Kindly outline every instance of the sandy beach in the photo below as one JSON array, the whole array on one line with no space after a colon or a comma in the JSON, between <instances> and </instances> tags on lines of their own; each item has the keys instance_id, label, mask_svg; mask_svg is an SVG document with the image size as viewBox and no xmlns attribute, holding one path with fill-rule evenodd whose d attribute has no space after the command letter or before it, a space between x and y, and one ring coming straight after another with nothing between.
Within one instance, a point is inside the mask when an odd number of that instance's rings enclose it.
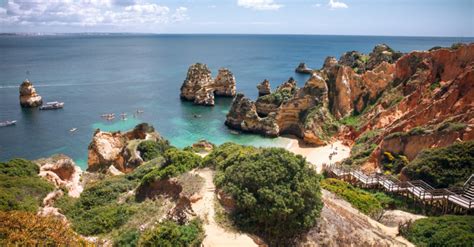
<instances>
[{"instance_id":1,"label":"sandy beach","mask_svg":"<svg viewBox=\"0 0 474 247\"><path fill-rule=\"evenodd\" d=\"M326 146L314 147L307 146L296 139L288 137L283 137L287 139L289 143L286 147L286 149L296 154L302 155L304 157L313 165L318 173L320 173L322 169L323 164L328 164L335 163L341 161L346 158L350 156L350 147L347 146L338 141L335 142Z\"/></svg>"}]
</instances>

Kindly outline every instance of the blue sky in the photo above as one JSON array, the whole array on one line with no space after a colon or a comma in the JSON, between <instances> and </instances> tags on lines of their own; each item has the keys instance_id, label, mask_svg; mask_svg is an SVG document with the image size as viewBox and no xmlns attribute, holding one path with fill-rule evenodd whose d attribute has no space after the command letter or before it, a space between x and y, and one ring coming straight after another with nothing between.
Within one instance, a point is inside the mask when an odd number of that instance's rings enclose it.
<instances>
[{"instance_id":1,"label":"blue sky","mask_svg":"<svg viewBox=\"0 0 474 247\"><path fill-rule=\"evenodd\" d=\"M362 35L445 36L463 36L474 37L474 0L162 0L0 0L0 32L127 32L162 33L239 33L262 34L317 34Z\"/></svg>"}]
</instances>

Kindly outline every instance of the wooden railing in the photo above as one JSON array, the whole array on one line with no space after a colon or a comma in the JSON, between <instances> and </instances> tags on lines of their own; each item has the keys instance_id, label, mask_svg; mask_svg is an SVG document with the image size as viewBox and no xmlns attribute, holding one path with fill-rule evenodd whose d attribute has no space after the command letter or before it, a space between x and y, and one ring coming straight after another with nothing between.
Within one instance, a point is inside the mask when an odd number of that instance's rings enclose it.
<instances>
[{"instance_id":1,"label":"wooden railing","mask_svg":"<svg viewBox=\"0 0 474 247\"><path fill-rule=\"evenodd\" d=\"M437 201L442 200L448 203L452 203L456 206L469 210L474 208L474 199L471 194L474 189L474 174L471 175L462 188L448 188L436 189L422 180L407 181L403 182L392 176L389 176L377 174L366 174L360 170L338 165L326 165L322 168L327 171L332 176L363 187L368 187L379 188L391 192L400 194L408 197L411 196L421 201Z\"/></svg>"}]
</instances>

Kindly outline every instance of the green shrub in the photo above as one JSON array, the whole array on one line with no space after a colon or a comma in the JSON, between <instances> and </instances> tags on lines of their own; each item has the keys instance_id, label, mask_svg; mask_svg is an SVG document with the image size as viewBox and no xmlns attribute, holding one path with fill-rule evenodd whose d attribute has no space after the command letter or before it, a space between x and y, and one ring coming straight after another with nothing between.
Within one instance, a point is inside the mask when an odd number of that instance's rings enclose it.
<instances>
[{"instance_id":1,"label":"green shrub","mask_svg":"<svg viewBox=\"0 0 474 247\"><path fill-rule=\"evenodd\" d=\"M436 187L447 187L455 185L460 185L468 179L470 175L474 173L474 140L461 143L456 143L447 147L428 149L423 151L402 170L402 173L411 179L420 179Z\"/></svg>"},{"instance_id":2,"label":"green shrub","mask_svg":"<svg viewBox=\"0 0 474 247\"><path fill-rule=\"evenodd\" d=\"M118 237L114 239L113 247L134 247L138 245L138 241L140 237L140 232L137 230L139 229L130 229L126 231L120 233Z\"/></svg>"},{"instance_id":3,"label":"green shrub","mask_svg":"<svg viewBox=\"0 0 474 247\"><path fill-rule=\"evenodd\" d=\"M208 167L214 168L217 170L226 170L227 166L236 165L247 158L247 156L260 152L257 148L250 146L244 146L229 142L227 142L214 149L211 153L206 156L203 161L203 166Z\"/></svg>"},{"instance_id":4,"label":"green shrub","mask_svg":"<svg viewBox=\"0 0 474 247\"><path fill-rule=\"evenodd\" d=\"M424 218L417 220L408 227L408 229L401 231L406 238L417 246L440 247L449 246L472 247L474 243L474 216L464 216L444 215L446 216Z\"/></svg>"},{"instance_id":5,"label":"green shrub","mask_svg":"<svg viewBox=\"0 0 474 247\"><path fill-rule=\"evenodd\" d=\"M5 211L16 210L36 212L38 208L42 203L43 198L54 189L54 186L36 175L32 177L17 177L0 174L0 211Z\"/></svg>"},{"instance_id":6,"label":"green shrub","mask_svg":"<svg viewBox=\"0 0 474 247\"><path fill-rule=\"evenodd\" d=\"M165 140L160 140L156 141L150 140L145 140L147 141L142 141L138 146L136 150L140 152L140 155L144 161L148 161L158 157L159 156L163 154L166 150L170 148L169 142Z\"/></svg>"},{"instance_id":7,"label":"green shrub","mask_svg":"<svg viewBox=\"0 0 474 247\"><path fill-rule=\"evenodd\" d=\"M64 196L58 200L55 204L60 210L70 221L74 230L83 235L94 235L103 233L107 233L124 224L134 212L132 208L126 204L118 204L118 200L121 195L135 188L139 181L128 180L124 175L107 178L87 186L82 193L80 198L76 199Z\"/></svg>"},{"instance_id":8,"label":"green shrub","mask_svg":"<svg viewBox=\"0 0 474 247\"><path fill-rule=\"evenodd\" d=\"M238 226L245 230L259 235L266 239L270 245L277 245L291 244L296 236L306 231L314 225L322 207L319 183L320 177L315 171L308 166L305 159L299 155L295 155L281 148L263 148L258 151L250 149L248 154L248 147L243 147L238 154L230 154L217 160L223 163L217 165L215 180L216 186L235 199L236 203L236 209L232 217ZM226 148L233 147L227 144Z\"/></svg>"},{"instance_id":9,"label":"green shrub","mask_svg":"<svg viewBox=\"0 0 474 247\"><path fill-rule=\"evenodd\" d=\"M181 174L194 168L201 166L202 160L201 156L189 151L184 151L174 148L172 148L167 150L164 154L165 161L165 165L161 167L154 169L144 176L141 183L143 185L147 184L153 181L173 177Z\"/></svg>"},{"instance_id":10,"label":"green shrub","mask_svg":"<svg viewBox=\"0 0 474 247\"><path fill-rule=\"evenodd\" d=\"M161 223L156 227L148 230L141 235L139 242L139 246L148 247L160 246L165 247L196 247L200 246L202 241L204 238L204 231L202 227L202 222L197 219L191 221L185 225L178 225L177 223L168 220Z\"/></svg>"},{"instance_id":11,"label":"green shrub","mask_svg":"<svg viewBox=\"0 0 474 247\"><path fill-rule=\"evenodd\" d=\"M436 129L438 131L447 132L460 131L466 128L468 124L456 122L451 122L447 121L438 125Z\"/></svg>"},{"instance_id":12,"label":"green shrub","mask_svg":"<svg viewBox=\"0 0 474 247\"><path fill-rule=\"evenodd\" d=\"M18 158L11 160L7 162L0 162L0 174L11 176L24 176L31 177L36 176L39 172L39 166L29 160Z\"/></svg>"},{"instance_id":13,"label":"green shrub","mask_svg":"<svg viewBox=\"0 0 474 247\"><path fill-rule=\"evenodd\" d=\"M393 154L389 152L384 152L382 160L382 165L385 171L389 171L392 174L399 174L402 169L409 163L409 161L407 157L403 155Z\"/></svg>"},{"instance_id":14,"label":"green shrub","mask_svg":"<svg viewBox=\"0 0 474 247\"><path fill-rule=\"evenodd\" d=\"M379 213L383 208L381 202L372 194L368 192L361 189L357 188L346 182L336 179L328 178L321 181L321 187L336 194L340 196L350 203L356 208L362 212L368 215L373 216ZM385 204L389 202L384 201Z\"/></svg>"},{"instance_id":15,"label":"green shrub","mask_svg":"<svg viewBox=\"0 0 474 247\"><path fill-rule=\"evenodd\" d=\"M339 120L339 122L343 125L351 126L352 127L357 128L359 127L361 122L360 121L360 117L359 115L355 116L354 115L350 115L350 116L345 117Z\"/></svg>"},{"instance_id":16,"label":"green shrub","mask_svg":"<svg viewBox=\"0 0 474 247\"><path fill-rule=\"evenodd\" d=\"M269 104L273 104L278 106L282 104L283 102L287 101L292 98L296 90L294 90L282 89L267 95L262 96L257 99L257 101Z\"/></svg>"}]
</instances>

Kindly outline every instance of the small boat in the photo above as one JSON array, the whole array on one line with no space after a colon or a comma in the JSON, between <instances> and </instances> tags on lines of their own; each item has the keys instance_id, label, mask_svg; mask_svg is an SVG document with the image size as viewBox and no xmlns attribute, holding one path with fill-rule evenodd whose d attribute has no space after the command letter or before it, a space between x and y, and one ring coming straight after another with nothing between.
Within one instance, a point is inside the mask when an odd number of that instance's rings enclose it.
<instances>
[{"instance_id":1,"label":"small boat","mask_svg":"<svg viewBox=\"0 0 474 247\"><path fill-rule=\"evenodd\" d=\"M0 127L5 127L15 125L17 121L15 120L11 120L13 121L8 121L0 122Z\"/></svg>"},{"instance_id":2,"label":"small boat","mask_svg":"<svg viewBox=\"0 0 474 247\"><path fill-rule=\"evenodd\" d=\"M194 116L193 114L194 118L201 118L202 116L198 114L194 114Z\"/></svg>"},{"instance_id":3,"label":"small boat","mask_svg":"<svg viewBox=\"0 0 474 247\"><path fill-rule=\"evenodd\" d=\"M78 128L73 128L69 130L71 132L75 132L77 129Z\"/></svg>"},{"instance_id":4,"label":"small boat","mask_svg":"<svg viewBox=\"0 0 474 247\"><path fill-rule=\"evenodd\" d=\"M136 112L139 113L137 114L144 113L144 111L142 110L138 110L138 108Z\"/></svg>"},{"instance_id":5,"label":"small boat","mask_svg":"<svg viewBox=\"0 0 474 247\"><path fill-rule=\"evenodd\" d=\"M230 130L230 133L235 135L239 135L241 133L239 132L234 130Z\"/></svg>"},{"instance_id":6,"label":"small boat","mask_svg":"<svg viewBox=\"0 0 474 247\"><path fill-rule=\"evenodd\" d=\"M64 104L64 102L61 102L55 101L53 102L48 102L45 104L39 107L41 108L38 109L43 110L52 110L59 109L63 108Z\"/></svg>"}]
</instances>

